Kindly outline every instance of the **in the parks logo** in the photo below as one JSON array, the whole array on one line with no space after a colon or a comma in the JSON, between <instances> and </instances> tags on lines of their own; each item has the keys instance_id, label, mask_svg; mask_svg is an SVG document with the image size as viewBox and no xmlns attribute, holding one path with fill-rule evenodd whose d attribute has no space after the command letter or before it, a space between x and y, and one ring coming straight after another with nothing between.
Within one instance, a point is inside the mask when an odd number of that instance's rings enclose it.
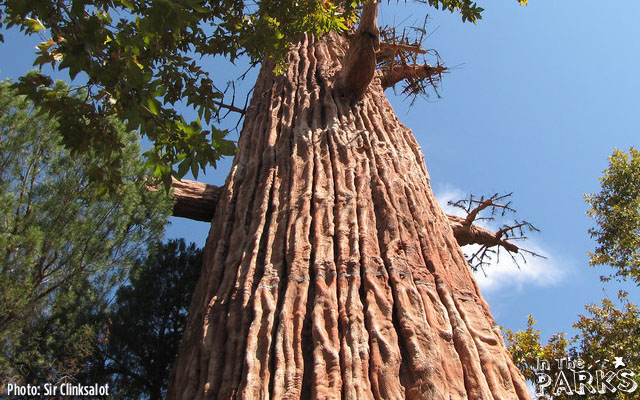
<instances>
[{"instance_id":1,"label":"in the parks logo","mask_svg":"<svg viewBox=\"0 0 640 400\"><path fill-rule=\"evenodd\" d=\"M627 368L622 357L616 357L612 360L599 360L593 365L587 365L580 359L573 359L568 357L552 360L537 360L537 368L536 395L540 400L562 396L581 395L588 396L597 394L618 393L634 393L638 388L637 373Z\"/></svg>"}]
</instances>

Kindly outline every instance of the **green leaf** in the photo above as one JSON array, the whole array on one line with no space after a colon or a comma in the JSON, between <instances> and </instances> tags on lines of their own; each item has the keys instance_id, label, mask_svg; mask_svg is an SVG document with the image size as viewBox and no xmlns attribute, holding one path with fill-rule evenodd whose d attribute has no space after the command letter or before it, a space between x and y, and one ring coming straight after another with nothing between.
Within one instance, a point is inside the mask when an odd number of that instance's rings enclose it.
<instances>
[{"instance_id":1,"label":"green leaf","mask_svg":"<svg viewBox=\"0 0 640 400\"><path fill-rule=\"evenodd\" d=\"M177 171L178 175L178 179L180 179L185 176L189 169L192 164L190 157L186 157L178 166L178 170Z\"/></svg>"},{"instance_id":2,"label":"green leaf","mask_svg":"<svg viewBox=\"0 0 640 400\"><path fill-rule=\"evenodd\" d=\"M30 18L25 18L23 21L23 25L27 27L30 32L33 33L38 32L45 29L43 25L40 21L41 20Z\"/></svg>"},{"instance_id":3,"label":"green leaf","mask_svg":"<svg viewBox=\"0 0 640 400\"><path fill-rule=\"evenodd\" d=\"M197 159L192 157L191 160L191 170L192 174L194 177L194 179L197 179L199 170Z\"/></svg>"},{"instance_id":4,"label":"green leaf","mask_svg":"<svg viewBox=\"0 0 640 400\"><path fill-rule=\"evenodd\" d=\"M131 1L127 0L119 0L119 2L127 8L128 8L132 10L134 9L133 3Z\"/></svg>"},{"instance_id":5,"label":"green leaf","mask_svg":"<svg viewBox=\"0 0 640 400\"><path fill-rule=\"evenodd\" d=\"M150 112L154 115L158 115L159 111L160 103L154 98L148 98L147 101L147 106Z\"/></svg>"}]
</instances>

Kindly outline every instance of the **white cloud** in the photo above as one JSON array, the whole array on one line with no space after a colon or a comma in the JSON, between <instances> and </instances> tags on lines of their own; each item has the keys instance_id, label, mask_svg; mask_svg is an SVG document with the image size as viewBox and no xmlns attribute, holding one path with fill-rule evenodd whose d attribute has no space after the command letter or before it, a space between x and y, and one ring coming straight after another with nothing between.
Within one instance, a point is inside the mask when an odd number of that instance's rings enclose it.
<instances>
[{"instance_id":1,"label":"white cloud","mask_svg":"<svg viewBox=\"0 0 640 400\"><path fill-rule=\"evenodd\" d=\"M457 201L466 198L468 194L450 186L446 186L443 190L435 194L436 198L438 202L446 213L462 217L466 216L465 211L457 207L452 206L447 203L450 201Z\"/></svg>"},{"instance_id":2,"label":"white cloud","mask_svg":"<svg viewBox=\"0 0 640 400\"><path fill-rule=\"evenodd\" d=\"M519 255L517 265L513 259L505 250L501 250L499 257L495 256L488 266L484 267L484 271L479 270L474 273L479 286L484 291L494 291L509 288L519 290L525 285L530 286L546 287L555 285L562 281L565 277L565 271L555 262L555 258L532 240L530 238L523 247L538 254L545 256L547 258L536 257L525 254L525 263ZM463 252L473 254L479 247L479 245L471 245L463 247Z\"/></svg>"},{"instance_id":3,"label":"white cloud","mask_svg":"<svg viewBox=\"0 0 640 400\"><path fill-rule=\"evenodd\" d=\"M499 255L493 254L491 263L484 268L484 273L481 269L474 273L479 286L483 291L514 290L521 290L525 285L529 286L546 287L558 284L566 277L566 268L562 268L557 258L534 240L528 239L517 243L520 247L541 255L547 258L535 257L525 254L526 263L520 256L516 255L518 263L517 265L505 249L500 249ZM468 195L458 189L448 186L436 194L436 198L446 213L464 217L466 213L462 209L448 205L448 201L456 201L464 198ZM499 229L500 221L480 221L480 225L495 232ZM480 245L469 245L462 248L464 254L472 254L479 249ZM504 223L512 222L505 218Z\"/></svg>"}]
</instances>

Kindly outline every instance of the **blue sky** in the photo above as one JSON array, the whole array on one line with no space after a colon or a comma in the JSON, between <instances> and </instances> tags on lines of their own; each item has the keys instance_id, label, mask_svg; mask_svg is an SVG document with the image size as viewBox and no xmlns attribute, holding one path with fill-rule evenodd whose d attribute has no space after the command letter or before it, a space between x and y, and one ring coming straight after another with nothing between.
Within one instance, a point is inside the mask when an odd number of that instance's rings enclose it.
<instances>
[{"instance_id":1,"label":"blue sky","mask_svg":"<svg viewBox=\"0 0 640 400\"><path fill-rule=\"evenodd\" d=\"M490 195L496 192L514 192L512 198L517 218L533 222L542 231L522 246L547 254L547 260L532 259L519 270L506 262L509 257L501 257L502 265L485 270L489 277L477 276L498 323L512 329L524 328L527 314L534 314L545 337L559 331L569 331L588 302L595 302L604 296L602 288L614 299L620 286L635 294L632 299L638 302L638 290L631 285L601 284L599 277L606 269L589 267L587 254L595 245L586 232L591 225L583 195L600 190L598 180L614 147L625 149L638 144L640 120L640 77L637 72L640 2L626 2L624 10L593 1L553 1L531 0L528 7L520 7L515 0L480 3L487 10L478 25L460 23L458 16L431 10L429 27L433 32L424 46L436 49L447 65L455 66L443 80L440 99L419 102L407 111L408 102L389 96L401 120L413 130L424 151L434 191L442 204L470 193ZM401 8L382 9L381 18L385 23L393 24L392 14ZM413 6L412 15L420 15Z\"/></svg>"},{"instance_id":2,"label":"blue sky","mask_svg":"<svg viewBox=\"0 0 640 400\"><path fill-rule=\"evenodd\" d=\"M583 194L599 190L598 179L614 147L624 149L639 145L640 108L639 37L640 2L626 2L616 5L588 0L531 0L528 7L520 7L515 0L479 1L486 10L478 25L461 23L459 16L428 9L430 38L423 45L437 50L447 66L454 67L444 76L440 99L419 100L410 108L410 102L387 91L400 119L413 130L425 154L434 190L442 204L470 193L490 195L496 192L511 192L517 218L531 221L542 231L522 246L546 254L547 260L533 259L519 269L504 262L486 270L488 277L478 276L497 323L512 329L524 328L528 314L534 314L545 337L559 331L569 331L587 303L597 301L604 296L602 287L612 299L621 286L631 291L634 302L640 303L639 290L631 285L601 284L599 277L606 269L589 267L587 253L595 247L587 232L592 223L587 217ZM0 79L15 78L30 68L34 46L39 40L26 38L18 32L5 32L5 43L0 45ZM401 3L384 6L379 15L382 25L402 22L420 24L426 5ZM203 246L208 230L207 224L173 218L166 237L183 237ZM219 185L224 182L230 163L224 161L217 170L211 170L199 180ZM226 81L243 68L233 69L216 60L211 65L213 72L222 71L220 81Z\"/></svg>"}]
</instances>

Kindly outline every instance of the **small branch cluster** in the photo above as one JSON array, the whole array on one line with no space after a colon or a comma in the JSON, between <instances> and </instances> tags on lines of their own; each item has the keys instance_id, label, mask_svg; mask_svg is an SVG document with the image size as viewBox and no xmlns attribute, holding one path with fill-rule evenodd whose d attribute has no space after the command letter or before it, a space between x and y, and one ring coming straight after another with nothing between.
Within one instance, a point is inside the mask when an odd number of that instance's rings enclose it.
<instances>
[{"instance_id":1,"label":"small branch cluster","mask_svg":"<svg viewBox=\"0 0 640 400\"><path fill-rule=\"evenodd\" d=\"M228 82L224 90L214 87L221 96L221 100L212 100L212 103L216 105L218 109L214 111L214 118L219 123L228 116L232 112L239 115L235 128L237 129L246 113L252 91L251 89L246 93L243 106L239 108L236 104L236 83L244 80L249 72L258 64L253 62L246 71L238 77ZM230 103L224 102L224 99L230 91L231 95ZM226 109L226 113L222 111Z\"/></svg>"},{"instance_id":2,"label":"small branch cluster","mask_svg":"<svg viewBox=\"0 0 640 400\"><path fill-rule=\"evenodd\" d=\"M442 75L448 69L441 64L441 60L436 50L425 50L421 47L426 34L424 26L420 28L414 26L407 31L406 27L399 35L395 27L386 27L380 30L381 41L380 47L376 54L377 66L383 88L393 87L403 80L402 93L408 97L413 97L413 102L418 95L428 96L429 87L440 97L437 88L441 80ZM427 55L435 56L437 62L435 66L428 64L425 59Z\"/></svg>"},{"instance_id":3,"label":"small branch cluster","mask_svg":"<svg viewBox=\"0 0 640 400\"><path fill-rule=\"evenodd\" d=\"M511 193L501 195L497 193L487 198L483 196L479 200L472 195L465 199L454 202L448 204L466 211L467 216L464 218L448 216L458 242L461 246L469 244L479 244L480 248L473 254L465 254L470 266L474 271L480 269L484 271L484 267L489 265L495 254L499 260L500 248L504 248L519 268L519 261L526 262L525 254L534 257L544 257L537 253L519 247L511 242L528 239L524 232L538 232L539 230L529 222L515 220L509 224L505 224L495 233L473 224L477 221L493 221L497 215L503 217L509 212L515 212L510 201L503 202L513 194ZM490 210L490 216L480 216L480 212Z\"/></svg>"},{"instance_id":4,"label":"small branch cluster","mask_svg":"<svg viewBox=\"0 0 640 400\"><path fill-rule=\"evenodd\" d=\"M464 222L471 225L474 221L489 220L494 220L496 215L505 216L507 212L516 212L511 206L511 202L509 201L504 204L498 203L510 197L513 193L509 193L502 195L497 193L486 199L482 196L479 200L471 194L468 199L464 199L454 202L450 201L448 204L463 210L468 214ZM479 217L479 213L486 209L491 209L491 216L487 217Z\"/></svg>"}]
</instances>

